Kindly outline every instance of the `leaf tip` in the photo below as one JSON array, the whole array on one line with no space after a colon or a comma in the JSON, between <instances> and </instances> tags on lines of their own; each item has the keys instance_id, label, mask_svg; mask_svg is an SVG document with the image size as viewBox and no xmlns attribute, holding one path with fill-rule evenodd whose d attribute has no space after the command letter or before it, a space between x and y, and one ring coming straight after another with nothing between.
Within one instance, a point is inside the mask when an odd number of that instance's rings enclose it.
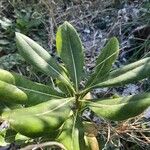
<instances>
[{"instance_id":1,"label":"leaf tip","mask_svg":"<svg viewBox=\"0 0 150 150\"><path fill-rule=\"evenodd\" d=\"M16 32L15 33L16 38L18 38L21 34L22 33Z\"/></svg>"},{"instance_id":2,"label":"leaf tip","mask_svg":"<svg viewBox=\"0 0 150 150\"><path fill-rule=\"evenodd\" d=\"M69 25L70 23L67 21L64 22L65 25Z\"/></svg>"},{"instance_id":3,"label":"leaf tip","mask_svg":"<svg viewBox=\"0 0 150 150\"><path fill-rule=\"evenodd\" d=\"M113 37L109 40L112 41L113 43L117 43L115 44L119 45L119 41L118 41L117 37Z\"/></svg>"},{"instance_id":4,"label":"leaf tip","mask_svg":"<svg viewBox=\"0 0 150 150\"><path fill-rule=\"evenodd\" d=\"M15 32L16 41L20 41L22 38L22 34L18 32Z\"/></svg>"}]
</instances>

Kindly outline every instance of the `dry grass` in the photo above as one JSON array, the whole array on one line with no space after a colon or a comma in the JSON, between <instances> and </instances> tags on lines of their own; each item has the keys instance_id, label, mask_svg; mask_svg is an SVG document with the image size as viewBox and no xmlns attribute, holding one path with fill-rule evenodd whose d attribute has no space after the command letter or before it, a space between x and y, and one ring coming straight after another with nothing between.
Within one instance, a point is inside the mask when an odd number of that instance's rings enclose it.
<instances>
[{"instance_id":1,"label":"dry grass","mask_svg":"<svg viewBox=\"0 0 150 150\"><path fill-rule=\"evenodd\" d=\"M129 150L134 149L132 150L140 149L144 149L148 150L150 147L150 121L145 119L144 118L143 114L141 114L141 115L134 118L129 119L126 121L115 123L105 122L100 128L99 132L101 137L103 137L103 138L105 142L103 150L104 149L111 149L111 147L116 148L118 148L122 150Z\"/></svg>"}]
</instances>

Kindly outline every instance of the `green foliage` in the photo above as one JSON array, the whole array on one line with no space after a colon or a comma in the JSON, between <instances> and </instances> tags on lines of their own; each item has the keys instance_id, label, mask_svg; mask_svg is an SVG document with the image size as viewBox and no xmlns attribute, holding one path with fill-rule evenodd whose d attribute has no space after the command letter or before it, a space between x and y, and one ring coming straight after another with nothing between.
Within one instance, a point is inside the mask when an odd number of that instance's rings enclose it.
<instances>
[{"instance_id":1,"label":"green foliage","mask_svg":"<svg viewBox=\"0 0 150 150\"><path fill-rule=\"evenodd\" d=\"M56 91L53 87L44 85L39 83L33 82L27 79L26 78L15 73L12 73L5 70L0 69L0 75L1 73L0 80L1 84L0 86L1 90L0 93L2 94L0 98L1 101L5 101L6 103L6 100L12 102L10 103L14 103L9 97L13 95L14 95L14 98L15 102L18 98L18 103L22 104L31 105L37 104L41 102L43 102L52 98L60 98L65 97L65 95ZM21 97L16 97L18 96L16 95L20 93L22 93L22 95L24 95L23 99L19 98ZM7 94L8 91L10 91L10 95ZM11 89L16 89L16 91L14 90Z\"/></svg>"},{"instance_id":2,"label":"green foliage","mask_svg":"<svg viewBox=\"0 0 150 150\"><path fill-rule=\"evenodd\" d=\"M150 61L149 63L150 59L148 58L144 58L146 59L143 59L134 63L130 64L125 66L120 69L117 69L111 72L110 73L110 77L106 81L98 83L94 83L96 84L88 88L87 91L90 89L98 87L100 87L121 86L126 84L133 83L136 81L138 81L150 76Z\"/></svg>"},{"instance_id":3,"label":"green foliage","mask_svg":"<svg viewBox=\"0 0 150 150\"><path fill-rule=\"evenodd\" d=\"M102 117L106 118L110 120L114 120L119 121L127 119L135 116L143 112L150 104L150 99L149 101L150 94L148 93L143 93L143 94L131 96L125 97L116 98L112 99L103 99L97 100L94 102L90 101L86 102L87 106L88 106L97 114Z\"/></svg>"},{"instance_id":4,"label":"green foliage","mask_svg":"<svg viewBox=\"0 0 150 150\"><path fill-rule=\"evenodd\" d=\"M17 31L25 34L34 36L35 39L38 39L38 41L44 41L44 43L47 43L46 32L44 29L43 21L45 18L45 16L39 12L41 12L41 7L36 8L36 6L32 3L36 3L34 2L20 1L15 1L9 0L11 1L5 0L7 1L2 1L1 4L3 8L0 14L0 68L2 68L7 70L11 70L15 67L23 64L25 62L21 59L20 55L16 54L16 50L17 50L14 38L15 36L15 32ZM6 10L8 9L7 13L5 13L5 10ZM5 2L7 6L5 9L5 7ZM28 5L26 4L29 3Z\"/></svg>"},{"instance_id":5,"label":"green foliage","mask_svg":"<svg viewBox=\"0 0 150 150\"><path fill-rule=\"evenodd\" d=\"M98 115L104 119L118 121L127 119L138 115L144 111L150 104L150 93L145 93L124 97L104 99L90 99L86 100L85 96L93 89L99 87L110 87L123 85L144 79L150 76L150 58L148 57L118 69L112 71L112 65L115 61L119 52L119 42L115 37L111 38L106 45L101 51L101 53L97 59L96 66L94 72L85 84L84 88L80 86L81 76L83 79L83 67L84 63L83 56L83 48L79 36L73 26L67 22L66 22L58 28L56 42L58 54L64 64L63 68L56 60L50 56L48 52L35 42L28 37L20 33L16 33L16 41L19 52L25 60L39 70L47 75L52 77L56 81L54 86L49 86L33 82L20 75L0 69L0 87L1 115L0 120L8 122L11 129L15 130L18 133L34 139L40 137L51 140L55 140L63 144L67 150L98 150L99 148L97 144L92 144L97 141L95 136L91 137L85 134L87 126L82 119L82 113L87 107L94 111ZM4 135L0 137L4 141ZM4 108L7 106L8 109ZM23 106L19 104L24 104Z\"/></svg>"},{"instance_id":6,"label":"green foliage","mask_svg":"<svg viewBox=\"0 0 150 150\"><path fill-rule=\"evenodd\" d=\"M55 135L55 131L57 132L59 128L68 116L69 113L71 109L69 106L69 102L73 99L61 99L61 101L57 100L49 101L42 103L38 105L26 108L12 110L8 112L3 113L2 115L2 119L4 120L8 120L12 128L16 129L16 131L26 136L31 137L39 137L45 135L48 133L50 134L46 135L52 137ZM60 113L62 114L64 115L60 115ZM11 111L11 115L10 113ZM21 121L21 125L20 123Z\"/></svg>"},{"instance_id":7,"label":"green foliage","mask_svg":"<svg viewBox=\"0 0 150 150\"><path fill-rule=\"evenodd\" d=\"M20 65L22 62L22 65L24 61L18 54L14 53L16 54L11 54L5 55L1 57L0 58L0 68L7 69L11 69L15 66Z\"/></svg>"},{"instance_id":8,"label":"green foliage","mask_svg":"<svg viewBox=\"0 0 150 150\"><path fill-rule=\"evenodd\" d=\"M17 19L16 20L16 28L23 32L25 34L26 34L32 30L32 28L40 26L42 23L42 16L38 16L33 13L31 9L26 9L28 10L22 10L21 12L16 10L15 12L16 14Z\"/></svg>"},{"instance_id":9,"label":"green foliage","mask_svg":"<svg viewBox=\"0 0 150 150\"><path fill-rule=\"evenodd\" d=\"M83 50L81 41L76 31L75 30L69 23L66 22L58 28L57 36L56 37L56 41L57 51L62 60L65 64L70 76L75 86L76 91L80 90L79 89L79 83L80 83L83 70Z\"/></svg>"},{"instance_id":10,"label":"green foliage","mask_svg":"<svg viewBox=\"0 0 150 150\"><path fill-rule=\"evenodd\" d=\"M57 141L61 142L67 149L72 150L76 149L77 150L82 150L87 149L86 146L84 139L84 133L83 126L81 120L81 118L80 117L75 115L76 116L72 116L65 121L62 132L61 133L57 139Z\"/></svg>"},{"instance_id":11,"label":"green foliage","mask_svg":"<svg viewBox=\"0 0 150 150\"><path fill-rule=\"evenodd\" d=\"M92 74L86 86L89 87L96 84L101 82L107 79L109 75L110 71L110 70L112 67L112 65L116 59L118 55L119 51L119 45L118 41L115 37L111 39L110 40L104 48L102 49L100 54L98 58L96 63L95 70L94 74Z\"/></svg>"},{"instance_id":12,"label":"green foliage","mask_svg":"<svg viewBox=\"0 0 150 150\"><path fill-rule=\"evenodd\" d=\"M44 73L48 75L49 75L54 78L58 78L63 82L72 87L67 76L64 71L56 62L48 53L47 51L42 48L42 47L32 40L24 35L20 34L21 33L16 33L16 41L18 48L19 51L22 56L30 63L38 69Z\"/></svg>"}]
</instances>

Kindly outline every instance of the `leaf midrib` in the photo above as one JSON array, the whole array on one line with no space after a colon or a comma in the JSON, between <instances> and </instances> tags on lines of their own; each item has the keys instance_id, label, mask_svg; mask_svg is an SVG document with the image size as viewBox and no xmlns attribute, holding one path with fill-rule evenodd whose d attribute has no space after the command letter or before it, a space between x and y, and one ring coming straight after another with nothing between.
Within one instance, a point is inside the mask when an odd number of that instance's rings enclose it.
<instances>
[{"instance_id":1,"label":"leaf midrib","mask_svg":"<svg viewBox=\"0 0 150 150\"><path fill-rule=\"evenodd\" d=\"M99 104L95 102L93 102L92 101L93 105L91 104L87 104L87 106L99 108L101 108L101 106L104 107L102 106L108 107L112 106L111 107L117 106L116 107L120 106L119 107L121 106L128 105L136 103L140 102L139 103L143 100L140 101L140 100L137 101L130 101L124 102L117 104L113 104L109 105L105 104ZM148 98L144 98L143 102L144 101L146 100L144 99L150 99ZM88 101L87 103L89 103ZM148 107L148 106L147 105L147 107ZM91 102L90 102L90 103L91 103Z\"/></svg>"},{"instance_id":2,"label":"leaf midrib","mask_svg":"<svg viewBox=\"0 0 150 150\"><path fill-rule=\"evenodd\" d=\"M64 98L56 95L54 95L43 92L31 89L22 87L20 86L16 86L20 89L24 89L23 90L29 91L40 94L53 97L56 98L60 98L58 99L62 98Z\"/></svg>"},{"instance_id":3,"label":"leaf midrib","mask_svg":"<svg viewBox=\"0 0 150 150\"><path fill-rule=\"evenodd\" d=\"M68 29L67 27L68 38L69 42L69 46L71 50L71 56L73 64L74 75L75 79L75 83L76 91L78 91L78 84L77 73L75 61L73 53L72 46L70 39L70 32L69 34Z\"/></svg>"},{"instance_id":4,"label":"leaf midrib","mask_svg":"<svg viewBox=\"0 0 150 150\"><path fill-rule=\"evenodd\" d=\"M102 64L103 64L103 65L96 75L93 80L90 84L90 85L87 86L90 87L97 79L103 67L105 62L111 58L111 57L117 53L117 51L115 52L111 55L102 61L97 65L96 64L95 69ZM107 73L110 72L109 70ZM94 74L93 73L93 75L94 75Z\"/></svg>"},{"instance_id":5,"label":"leaf midrib","mask_svg":"<svg viewBox=\"0 0 150 150\"><path fill-rule=\"evenodd\" d=\"M64 104L66 104L73 100L75 98L73 98L67 101L67 98L66 101L63 103L62 103L54 108L48 111L42 113L36 114L36 116L40 116L45 115L54 111L64 106L66 105Z\"/></svg>"}]
</instances>

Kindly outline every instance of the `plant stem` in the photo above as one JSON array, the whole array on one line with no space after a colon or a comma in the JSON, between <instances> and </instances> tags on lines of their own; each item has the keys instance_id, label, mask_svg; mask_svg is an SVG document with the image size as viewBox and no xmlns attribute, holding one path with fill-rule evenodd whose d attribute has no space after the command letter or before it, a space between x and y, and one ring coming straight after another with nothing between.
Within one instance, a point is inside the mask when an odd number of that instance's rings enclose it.
<instances>
[{"instance_id":1,"label":"plant stem","mask_svg":"<svg viewBox=\"0 0 150 150\"><path fill-rule=\"evenodd\" d=\"M80 104L79 100L80 96L79 94L75 94L75 101L76 109L79 109L80 108Z\"/></svg>"}]
</instances>

